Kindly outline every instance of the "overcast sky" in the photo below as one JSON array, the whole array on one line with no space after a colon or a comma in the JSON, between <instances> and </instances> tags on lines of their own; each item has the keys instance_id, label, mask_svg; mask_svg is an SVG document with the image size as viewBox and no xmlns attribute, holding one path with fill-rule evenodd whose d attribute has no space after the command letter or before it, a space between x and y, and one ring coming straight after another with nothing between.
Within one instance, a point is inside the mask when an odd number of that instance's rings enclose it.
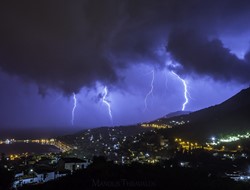
<instances>
[{"instance_id":1,"label":"overcast sky","mask_svg":"<svg viewBox=\"0 0 250 190\"><path fill-rule=\"evenodd\" d=\"M185 106L185 111L194 111L220 103L238 92L243 88L249 87L250 81L250 55L249 51L250 33L250 2L246 0L215 0L207 1L189 0L83 0L68 1L50 0L44 0L38 1L27 0L23 1L0 1L0 21L1 25L0 36L0 128L44 127L67 128L77 129L102 126L126 125L155 119L165 115L170 112L181 110L185 100L183 83L172 71L186 81L189 101ZM77 100L72 121L72 112L74 106L74 93ZM110 104L112 118L111 120L107 104ZM103 92L106 86L107 95Z\"/></svg>"}]
</instances>

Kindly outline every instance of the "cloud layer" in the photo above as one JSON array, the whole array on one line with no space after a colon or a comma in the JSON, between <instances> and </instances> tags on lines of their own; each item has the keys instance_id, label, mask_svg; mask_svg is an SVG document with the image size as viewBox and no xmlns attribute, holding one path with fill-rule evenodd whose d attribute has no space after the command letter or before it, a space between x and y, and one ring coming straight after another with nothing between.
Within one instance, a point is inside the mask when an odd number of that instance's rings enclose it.
<instances>
[{"instance_id":1,"label":"cloud layer","mask_svg":"<svg viewBox=\"0 0 250 190\"><path fill-rule=\"evenodd\" d=\"M83 87L90 87L98 81L106 85L115 85L122 77L121 70L136 64L150 64L155 67L165 67L166 53L170 54L172 58L183 66L181 72L187 73L192 72L202 75L208 75L217 80L235 80L239 82L249 82L250 63L249 52L244 59L240 59L224 46L218 35L228 31L237 37L243 31L249 31L250 2L246 0L203 1L193 0L189 1L163 0L127 0L121 1L113 0L51 1L47 0L39 1L25 0L27 1L1 1L0 6L0 21L1 25L0 36L0 68L5 72L16 75L28 80L35 81L40 87L40 93L44 94L47 88L53 88L61 91L65 94L77 93Z\"/></svg>"}]
</instances>

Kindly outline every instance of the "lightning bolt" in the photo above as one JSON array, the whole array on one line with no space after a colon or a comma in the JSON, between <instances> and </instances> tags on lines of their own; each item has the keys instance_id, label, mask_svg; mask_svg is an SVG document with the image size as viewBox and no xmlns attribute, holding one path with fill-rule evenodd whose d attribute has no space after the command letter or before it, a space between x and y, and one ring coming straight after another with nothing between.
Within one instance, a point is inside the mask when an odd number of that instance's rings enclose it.
<instances>
[{"instance_id":1,"label":"lightning bolt","mask_svg":"<svg viewBox=\"0 0 250 190\"><path fill-rule=\"evenodd\" d=\"M147 109L147 101L148 97L152 94L154 88L154 84L155 74L154 70L151 71L152 75L152 78L150 86L151 86L150 90L149 91L146 95L144 100L145 108L144 106L144 111L148 110Z\"/></svg>"},{"instance_id":2,"label":"lightning bolt","mask_svg":"<svg viewBox=\"0 0 250 190\"><path fill-rule=\"evenodd\" d=\"M74 124L74 118L75 110L77 106L77 100L76 95L77 94L73 93L74 107L73 105L72 114L72 119L71 122L73 126Z\"/></svg>"},{"instance_id":3,"label":"lightning bolt","mask_svg":"<svg viewBox=\"0 0 250 190\"><path fill-rule=\"evenodd\" d=\"M102 102L106 105L108 109L109 115L111 122L113 121L112 113L111 108L111 106L107 99L106 99L108 94L108 90L106 86L105 85L103 92Z\"/></svg>"},{"instance_id":4,"label":"lightning bolt","mask_svg":"<svg viewBox=\"0 0 250 190\"><path fill-rule=\"evenodd\" d=\"M177 74L173 71L171 71L180 81L181 79L182 84L183 82L184 90L184 95L185 101L182 106L182 111L186 110L185 109L186 104L189 102L187 94L188 94L187 85L185 80L183 79Z\"/></svg>"}]
</instances>

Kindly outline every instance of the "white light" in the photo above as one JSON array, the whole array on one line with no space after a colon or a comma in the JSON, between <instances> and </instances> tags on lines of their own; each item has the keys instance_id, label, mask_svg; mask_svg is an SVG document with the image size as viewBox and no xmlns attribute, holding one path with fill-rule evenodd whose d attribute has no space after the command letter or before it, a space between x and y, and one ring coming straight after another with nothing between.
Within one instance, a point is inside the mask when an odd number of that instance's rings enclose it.
<instances>
[{"instance_id":1,"label":"white light","mask_svg":"<svg viewBox=\"0 0 250 190\"><path fill-rule=\"evenodd\" d=\"M150 84L151 87L149 91L146 95L144 100L145 108L144 106L144 111L148 110L147 109L147 102L148 96L152 94L153 92L154 87L154 83L155 75L154 70L150 71L152 72L152 76L151 85Z\"/></svg>"},{"instance_id":2,"label":"white light","mask_svg":"<svg viewBox=\"0 0 250 190\"><path fill-rule=\"evenodd\" d=\"M72 114L72 121L71 122L73 126L74 124L74 117L75 109L77 105L77 101L75 93L73 93L74 107L73 105Z\"/></svg>"},{"instance_id":3,"label":"white light","mask_svg":"<svg viewBox=\"0 0 250 190\"><path fill-rule=\"evenodd\" d=\"M104 92L103 96L102 101L107 107L108 109L109 115L111 122L113 122L112 111L111 110L111 106L109 102L108 102L106 98L107 98L108 92L108 90L106 86L104 88Z\"/></svg>"},{"instance_id":4,"label":"white light","mask_svg":"<svg viewBox=\"0 0 250 190\"><path fill-rule=\"evenodd\" d=\"M172 71L172 73L176 76L177 76L178 79L182 81L184 88L184 95L185 101L182 106L182 111L186 110L185 109L186 104L189 102L187 94L188 94L187 86L186 81L179 76L179 75Z\"/></svg>"}]
</instances>

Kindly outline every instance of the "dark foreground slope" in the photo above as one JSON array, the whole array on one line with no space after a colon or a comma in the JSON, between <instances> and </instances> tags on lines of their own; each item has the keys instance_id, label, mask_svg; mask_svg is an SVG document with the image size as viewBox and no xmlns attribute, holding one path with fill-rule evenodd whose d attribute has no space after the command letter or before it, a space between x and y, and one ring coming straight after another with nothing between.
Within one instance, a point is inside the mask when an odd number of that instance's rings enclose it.
<instances>
[{"instance_id":1,"label":"dark foreground slope","mask_svg":"<svg viewBox=\"0 0 250 190\"><path fill-rule=\"evenodd\" d=\"M162 118L159 122L170 124L171 126L171 121L179 121L179 122L183 121L186 123L170 131L172 135L177 135L185 137L201 139L207 138L211 136L223 134L228 134L241 132L250 131L250 88L241 91L237 94L224 102L220 104L185 115L169 118Z\"/></svg>"},{"instance_id":2,"label":"dark foreground slope","mask_svg":"<svg viewBox=\"0 0 250 190\"><path fill-rule=\"evenodd\" d=\"M221 189L228 190L249 189L250 185L246 183L235 182L229 179L223 178L219 178L210 174L209 172L187 168L165 168L155 165L143 165L139 164L123 165L118 165L108 162L100 162L94 164L87 169L70 176L54 181L49 182L45 184L24 187L20 190L53 190L57 189L66 190L111 189L127 189L146 189L150 190L155 189L177 189L194 190L198 189L209 190L216 190Z\"/></svg>"}]
</instances>

